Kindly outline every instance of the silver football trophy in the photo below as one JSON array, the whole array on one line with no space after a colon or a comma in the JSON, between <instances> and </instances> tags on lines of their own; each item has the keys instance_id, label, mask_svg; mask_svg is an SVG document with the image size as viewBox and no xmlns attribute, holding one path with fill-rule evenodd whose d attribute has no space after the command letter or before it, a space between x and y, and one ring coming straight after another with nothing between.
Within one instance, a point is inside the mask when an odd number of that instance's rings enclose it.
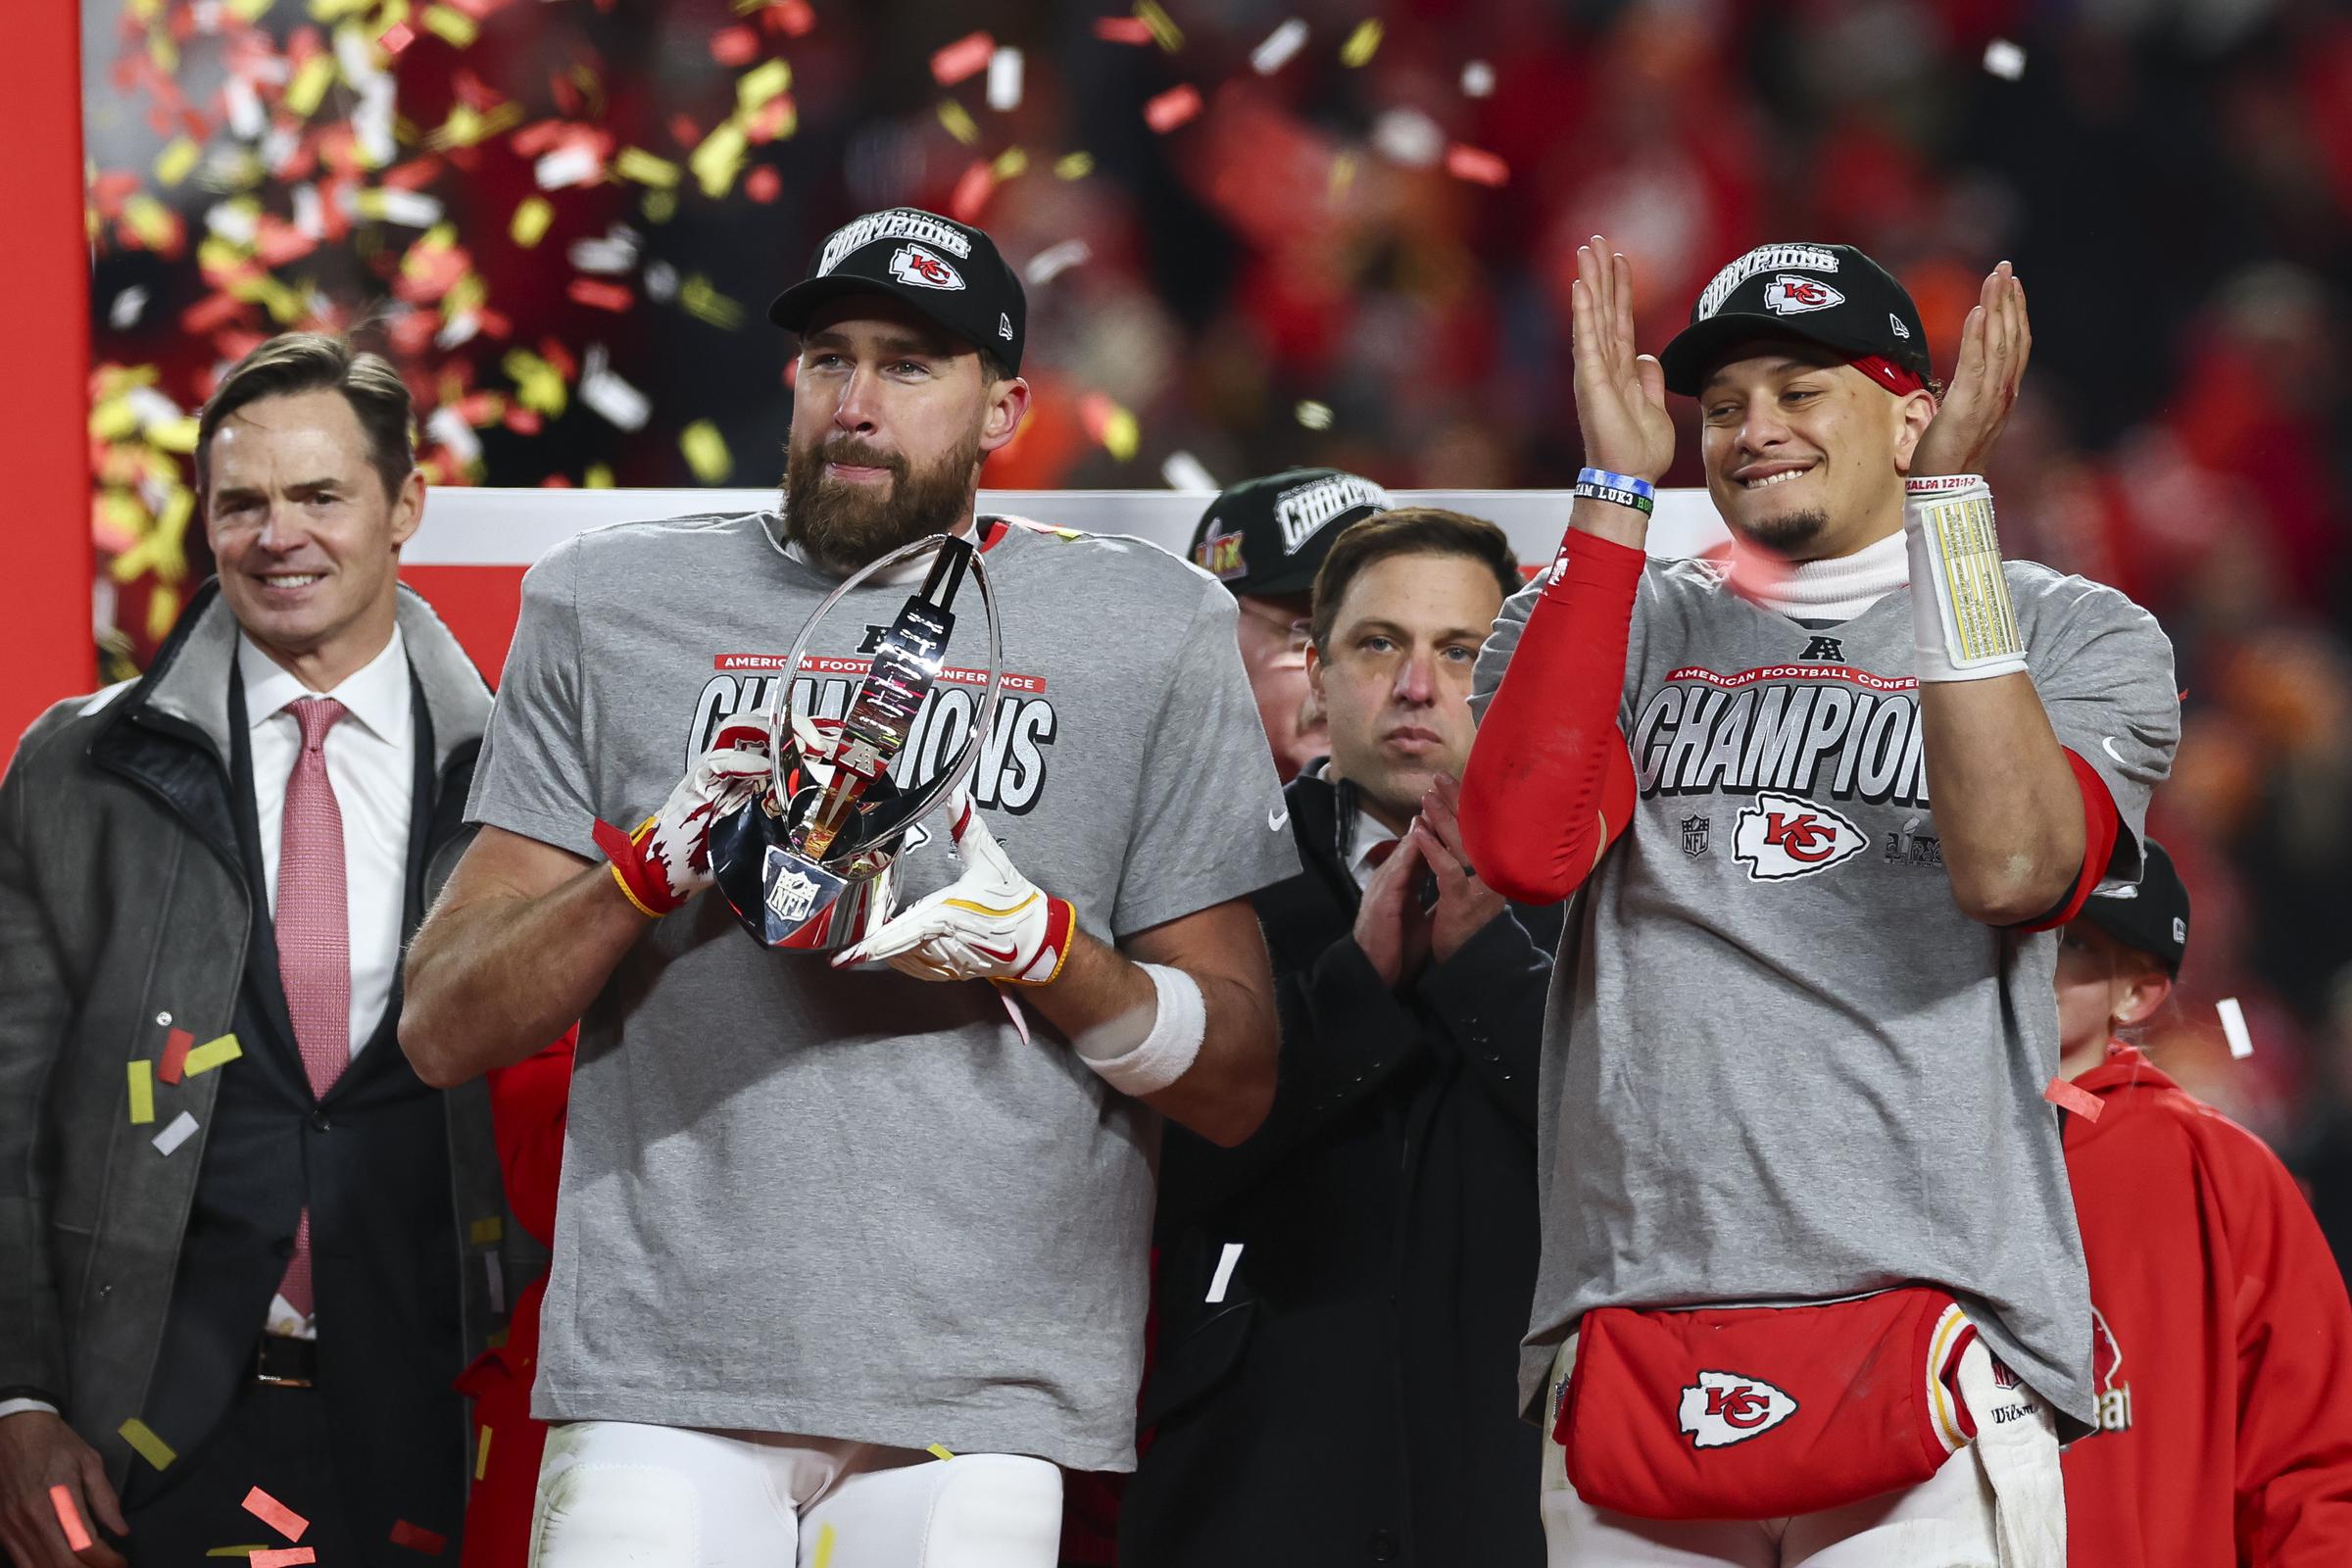
<instances>
[{"instance_id":1,"label":"silver football trophy","mask_svg":"<svg viewBox=\"0 0 2352 1568\"><path fill-rule=\"evenodd\" d=\"M861 939L891 916L897 879L895 862L909 831L970 771L991 729L1002 674L1000 621L986 564L971 542L942 534L925 537L877 559L837 586L809 616L786 662L769 725L770 781L757 799L713 824L709 840L711 866L720 893L752 935L768 947L813 951L836 950ZM935 550L928 576L880 639L866 676L843 715L837 739L826 740L817 722L796 712L795 689L813 631L847 593L875 572ZM903 787L890 777L924 702L937 683L956 619L951 605L968 569L980 587L989 642L988 684L958 757L922 784Z\"/></svg>"}]
</instances>

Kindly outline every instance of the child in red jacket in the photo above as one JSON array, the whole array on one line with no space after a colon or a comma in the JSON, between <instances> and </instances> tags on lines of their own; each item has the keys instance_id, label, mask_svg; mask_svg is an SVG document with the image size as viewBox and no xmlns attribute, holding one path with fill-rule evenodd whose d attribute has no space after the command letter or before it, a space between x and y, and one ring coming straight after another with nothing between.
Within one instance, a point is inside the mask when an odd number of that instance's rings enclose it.
<instances>
[{"instance_id":1,"label":"child in red jacket","mask_svg":"<svg viewBox=\"0 0 2352 1568\"><path fill-rule=\"evenodd\" d=\"M2069 1116L2063 1142L2091 1279L2099 1433L2073 1446L2064 1458L2070 1561L2082 1568L2206 1568L2230 1563L2275 1568L2343 1568L2352 1558L2352 1319L2343 1280L2304 1198L2282 1165L2258 1139L2187 1094L2113 1032L2146 1021L2167 1000L2185 948L2189 901L2168 856L2151 840L2139 887L2092 897L2063 935L2057 970L2064 1073L2101 1101L2099 1117Z\"/></svg>"}]
</instances>

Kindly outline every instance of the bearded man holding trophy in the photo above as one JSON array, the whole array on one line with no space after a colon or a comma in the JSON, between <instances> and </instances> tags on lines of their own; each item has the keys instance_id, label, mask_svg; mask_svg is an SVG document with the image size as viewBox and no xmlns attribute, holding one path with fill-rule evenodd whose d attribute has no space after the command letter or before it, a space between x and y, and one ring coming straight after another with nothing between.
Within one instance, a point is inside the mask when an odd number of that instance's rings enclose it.
<instances>
[{"instance_id":1,"label":"bearded man holding trophy","mask_svg":"<svg viewBox=\"0 0 2352 1568\"><path fill-rule=\"evenodd\" d=\"M1277 1033L1266 953L1248 896L1297 871L1282 797L1236 650L1234 602L1210 577L1144 543L974 514L980 469L1024 418L1022 288L985 232L926 212L893 208L838 229L770 316L801 338L787 477L778 511L618 525L574 537L533 567L466 814L482 827L410 952L400 1042L425 1082L449 1086L524 1057L582 1021L533 1411L553 1423L533 1519L532 1562L554 1568L644 1563L710 1568L828 1561L832 1568L1049 1568L1057 1552L1061 1468L1130 1470L1160 1116L1227 1146L1250 1135L1273 1100Z\"/></svg>"}]
</instances>

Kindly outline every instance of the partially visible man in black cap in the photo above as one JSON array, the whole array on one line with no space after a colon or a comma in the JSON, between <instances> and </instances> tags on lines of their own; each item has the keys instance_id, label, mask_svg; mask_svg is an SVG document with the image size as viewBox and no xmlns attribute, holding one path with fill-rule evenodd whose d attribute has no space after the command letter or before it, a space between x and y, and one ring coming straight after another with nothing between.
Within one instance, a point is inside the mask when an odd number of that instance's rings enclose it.
<instances>
[{"instance_id":1,"label":"partially visible man in black cap","mask_svg":"<svg viewBox=\"0 0 2352 1568\"><path fill-rule=\"evenodd\" d=\"M1241 604L1238 642L1281 779L1288 783L1310 761L1329 753L1327 728L1305 676L1311 590L1331 544L1348 525L1392 508L1387 491L1358 476L1328 467L1294 469L1238 483L1221 492L1202 516L1191 544L1192 561L1221 580Z\"/></svg>"},{"instance_id":2,"label":"partially visible man in black cap","mask_svg":"<svg viewBox=\"0 0 2352 1568\"><path fill-rule=\"evenodd\" d=\"M832 1568L1049 1568L1056 1560L1062 1470L1132 1469L1161 1117L1223 1145L1247 1137L1275 1093L1275 1009L1264 943L1248 896L1296 872L1298 859L1235 647L1234 603L1166 552L974 514L984 456L1012 439L1030 398L1020 377L1022 290L986 233L923 211L873 213L829 237L771 317L800 336L787 486L778 510L622 524L578 535L526 576L524 602L466 814L482 825L412 952L401 1042L428 1083L451 1085L533 1054L564 1021L581 1019L533 1413L552 1422L531 1538L536 1568L831 1562ZM846 579L896 548L945 532L972 538L1001 616L1004 684L990 720L979 700L989 622L968 591L907 726L893 781L919 789L982 739L975 768L891 866L911 904L833 954L776 952L746 938L713 885L711 827L751 809L771 776L765 739L787 680L804 758L855 762L797 722L892 700L871 654L929 563L904 563L852 586Z\"/></svg>"}]
</instances>

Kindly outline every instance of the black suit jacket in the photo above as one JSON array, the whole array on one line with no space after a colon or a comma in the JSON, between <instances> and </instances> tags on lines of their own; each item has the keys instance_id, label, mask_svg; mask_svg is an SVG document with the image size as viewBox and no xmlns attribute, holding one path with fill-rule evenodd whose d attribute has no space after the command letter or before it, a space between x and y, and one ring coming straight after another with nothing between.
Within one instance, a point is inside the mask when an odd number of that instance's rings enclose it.
<instances>
[{"instance_id":1,"label":"black suit jacket","mask_svg":"<svg viewBox=\"0 0 2352 1568\"><path fill-rule=\"evenodd\" d=\"M1286 790L1304 870L1256 897L1274 961L1283 1037L1277 1102L1260 1132L1229 1152L1169 1127L1161 1160L1156 1357L1142 1415L1153 1435L1124 1502L1120 1561L1129 1568L1296 1568L1302 1564L1539 1565L1544 1556L1537 1505L1541 1434L1520 1419L1515 1380L1538 1261L1534 1115L1541 1024L1559 926L1557 910L1512 909L1399 996L1388 990L1350 937L1359 897L1346 866L1345 829L1354 818L1347 785L1304 775ZM1243 1248L1221 1302L1205 1300L1227 1245Z\"/></svg>"}]
</instances>

